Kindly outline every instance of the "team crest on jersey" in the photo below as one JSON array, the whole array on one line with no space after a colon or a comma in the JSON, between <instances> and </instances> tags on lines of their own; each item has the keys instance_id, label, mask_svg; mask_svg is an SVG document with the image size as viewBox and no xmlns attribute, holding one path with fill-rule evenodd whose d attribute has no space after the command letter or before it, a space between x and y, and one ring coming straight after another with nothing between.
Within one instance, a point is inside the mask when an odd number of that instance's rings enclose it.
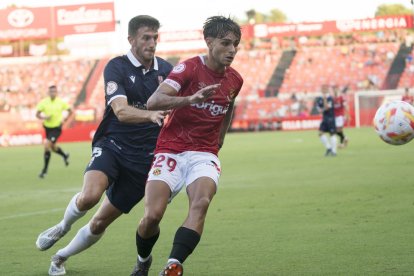
<instances>
[{"instance_id":1,"label":"team crest on jersey","mask_svg":"<svg viewBox=\"0 0 414 276\"><path fill-rule=\"evenodd\" d=\"M161 174L161 170L158 168L157 168L153 170L153 175L157 176Z\"/></svg>"},{"instance_id":2,"label":"team crest on jersey","mask_svg":"<svg viewBox=\"0 0 414 276\"><path fill-rule=\"evenodd\" d=\"M106 94L109 96L116 92L118 88L118 87L117 83L113 81L109 81L107 84L106 89Z\"/></svg>"},{"instance_id":3,"label":"team crest on jersey","mask_svg":"<svg viewBox=\"0 0 414 276\"><path fill-rule=\"evenodd\" d=\"M180 73L184 71L186 67L184 63L181 63L177 65L173 68L172 72L175 73Z\"/></svg>"}]
</instances>

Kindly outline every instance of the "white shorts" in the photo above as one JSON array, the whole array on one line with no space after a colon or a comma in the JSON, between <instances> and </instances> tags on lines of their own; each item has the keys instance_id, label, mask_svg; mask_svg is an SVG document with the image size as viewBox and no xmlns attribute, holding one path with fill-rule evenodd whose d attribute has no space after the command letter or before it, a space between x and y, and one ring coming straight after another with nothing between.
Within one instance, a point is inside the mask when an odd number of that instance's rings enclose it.
<instances>
[{"instance_id":1,"label":"white shorts","mask_svg":"<svg viewBox=\"0 0 414 276\"><path fill-rule=\"evenodd\" d=\"M200 177L208 177L212 179L217 187L221 171L220 161L217 156L211 153L192 151L189 151L178 154L166 153L160 153L156 154L150 171L148 177L148 181L155 180L160 180L165 182L169 187L171 191L171 196L170 200L177 195L184 185L188 186Z\"/></svg>"},{"instance_id":2,"label":"white shorts","mask_svg":"<svg viewBox=\"0 0 414 276\"><path fill-rule=\"evenodd\" d=\"M336 116L335 119L335 126L338 127L343 127L345 122L345 120L344 116L340 115L341 116Z\"/></svg>"}]
</instances>

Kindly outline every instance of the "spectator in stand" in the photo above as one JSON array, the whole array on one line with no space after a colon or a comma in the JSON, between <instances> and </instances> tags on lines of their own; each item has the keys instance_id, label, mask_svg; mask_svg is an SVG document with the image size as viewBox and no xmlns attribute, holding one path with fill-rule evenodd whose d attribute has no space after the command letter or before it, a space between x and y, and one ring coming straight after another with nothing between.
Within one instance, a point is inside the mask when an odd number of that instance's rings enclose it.
<instances>
[{"instance_id":1,"label":"spectator in stand","mask_svg":"<svg viewBox=\"0 0 414 276\"><path fill-rule=\"evenodd\" d=\"M336 133L339 137L340 138L340 142L339 147L342 148L346 147L348 143L348 139L344 134L343 129L346 121L349 117L346 99L346 92L348 88L348 87L343 88L340 93L338 85L333 87L334 96L333 101L334 99L334 107L335 119Z\"/></svg>"},{"instance_id":2,"label":"spectator in stand","mask_svg":"<svg viewBox=\"0 0 414 276\"><path fill-rule=\"evenodd\" d=\"M300 103L298 99L298 98L294 92L291 96L290 101L291 99L290 107L289 105L290 116L297 117L295 116L299 116Z\"/></svg>"},{"instance_id":3,"label":"spectator in stand","mask_svg":"<svg viewBox=\"0 0 414 276\"><path fill-rule=\"evenodd\" d=\"M412 105L413 105L414 101L414 96L410 94L410 90L409 87L406 87L405 90L404 95L403 95L401 100L407 102Z\"/></svg>"}]
</instances>

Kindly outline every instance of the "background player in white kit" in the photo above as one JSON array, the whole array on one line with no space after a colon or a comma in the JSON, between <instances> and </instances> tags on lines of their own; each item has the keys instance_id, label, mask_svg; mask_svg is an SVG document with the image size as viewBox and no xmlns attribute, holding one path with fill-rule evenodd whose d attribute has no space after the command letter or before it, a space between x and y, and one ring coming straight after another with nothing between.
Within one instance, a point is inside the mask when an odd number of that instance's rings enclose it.
<instances>
[{"instance_id":1,"label":"background player in white kit","mask_svg":"<svg viewBox=\"0 0 414 276\"><path fill-rule=\"evenodd\" d=\"M172 110L170 117L162 129L158 139L153 165L150 171L146 188L145 207L144 217L140 221L136 236L138 256L137 265L131 275L149 275L140 271L139 267L148 267L151 262L151 251L160 233L159 224L164 214L168 203L185 185L189 201L189 209L188 216L176 232L171 252L166 266L160 275L183 275L183 269L182 264L195 248L201 237L208 208L211 201L216 192L221 169L217 154L222 144L231 120L234 105L234 101L242 86L243 80L239 73L230 66L237 52L237 48L241 38L240 26L229 18L218 16L207 18L203 28L204 38L208 47L208 54L191 58L177 65L167 78L150 98L147 103L148 109L167 110Z\"/></svg>"}]
</instances>

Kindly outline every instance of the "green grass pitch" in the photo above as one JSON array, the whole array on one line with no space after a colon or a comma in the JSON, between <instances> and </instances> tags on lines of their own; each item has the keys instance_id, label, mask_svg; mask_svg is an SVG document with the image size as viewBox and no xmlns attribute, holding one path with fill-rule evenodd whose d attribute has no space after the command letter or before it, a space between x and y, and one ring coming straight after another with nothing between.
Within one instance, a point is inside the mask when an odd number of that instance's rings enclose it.
<instances>
[{"instance_id":1,"label":"green grass pitch","mask_svg":"<svg viewBox=\"0 0 414 276\"><path fill-rule=\"evenodd\" d=\"M198 247L185 263L185 275L216 275L220 276L245 275L414 275L414 142L401 146L387 145L378 138L372 128L344 129L350 140L349 147L338 151L338 157L324 157L324 149L315 131L289 132L229 133L221 152L222 174L218 192L210 207L203 236ZM42 146L0 148L1 163L0 184L0 275L47 275L51 255L68 243L79 228L90 219L96 208L75 224L67 235L48 251L40 252L35 248L35 240L40 232L60 221L68 201L81 188L83 171L90 157L90 143L61 144L71 154L70 167L65 167L60 156L52 155L49 173L43 181L37 177L42 165ZM102 239L91 248L69 259L66 265L67 275L129 275L136 259L135 234L136 225L144 210L140 202L129 215L124 215L108 228ZM185 193L180 193L169 207L161 225L161 236L153 252L154 260L150 275L157 275L166 262L175 231L185 218L188 204Z\"/></svg>"}]
</instances>

